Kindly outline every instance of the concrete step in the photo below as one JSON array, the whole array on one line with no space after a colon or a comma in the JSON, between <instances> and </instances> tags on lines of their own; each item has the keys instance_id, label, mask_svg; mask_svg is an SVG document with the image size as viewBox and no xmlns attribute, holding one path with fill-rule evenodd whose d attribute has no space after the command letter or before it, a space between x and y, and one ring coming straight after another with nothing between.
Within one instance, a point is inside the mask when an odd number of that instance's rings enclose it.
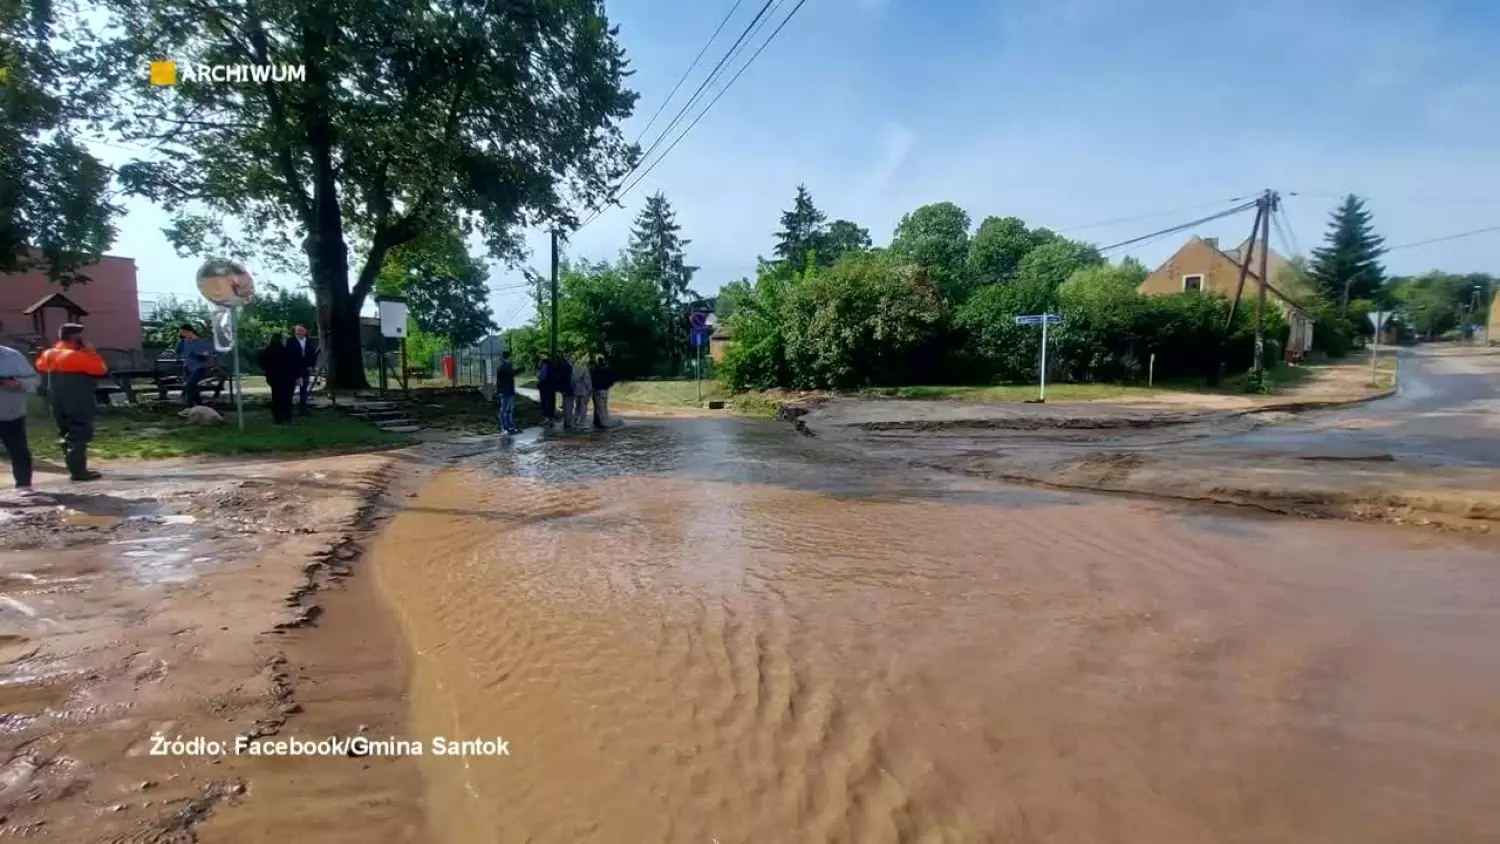
<instances>
[{"instance_id":1,"label":"concrete step","mask_svg":"<svg viewBox=\"0 0 1500 844\"><path fill-rule=\"evenodd\" d=\"M379 426L382 430L392 433L405 434L415 433L421 430L420 426L413 424L404 424L402 425L387 426L383 425Z\"/></svg>"},{"instance_id":2,"label":"concrete step","mask_svg":"<svg viewBox=\"0 0 1500 844\"><path fill-rule=\"evenodd\" d=\"M388 410L366 411L354 411L351 415L367 421L376 421L385 419L400 418L406 418L407 415L405 411L398 409L392 409Z\"/></svg>"},{"instance_id":3,"label":"concrete step","mask_svg":"<svg viewBox=\"0 0 1500 844\"><path fill-rule=\"evenodd\" d=\"M390 419L374 421L373 424L377 427L384 430L388 430L395 427L402 427L415 424L409 417L399 417Z\"/></svg>"},{"instance_id":4,"label":"concrete step","mask_svg":"<svg viewBox=\"0 0 1500 844\"><path fill-rule=\"evenodd\" d=\"M344 406L352 412L383 411L397 409L401 406L400 403L387 401L383 402L375 401L377 402L359 402Z\"/></svg>"}]
</instances>

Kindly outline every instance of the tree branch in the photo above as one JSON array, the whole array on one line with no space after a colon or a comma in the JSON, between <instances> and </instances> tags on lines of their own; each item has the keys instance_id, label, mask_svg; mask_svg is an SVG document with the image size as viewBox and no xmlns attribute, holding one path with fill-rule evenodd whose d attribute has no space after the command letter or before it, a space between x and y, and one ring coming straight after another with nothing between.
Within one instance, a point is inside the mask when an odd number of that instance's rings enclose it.
<instances>
[{"instance_id":1,"label":"tree branch","mask_svg":"<svg viewBox=\"0 0 1500 844\"><path fill-rule=\"evenodd\" d=\"M309 234L314 228L315 223L311 200L304 188L293 157L286 108L276 87L266 86L267 97L275 138L277 163L289 195ZM255 59L262 64L270 64L268 41L262 22L257 12L252 12L250 23L251 37Z\"/></svg>"}]
</instances>

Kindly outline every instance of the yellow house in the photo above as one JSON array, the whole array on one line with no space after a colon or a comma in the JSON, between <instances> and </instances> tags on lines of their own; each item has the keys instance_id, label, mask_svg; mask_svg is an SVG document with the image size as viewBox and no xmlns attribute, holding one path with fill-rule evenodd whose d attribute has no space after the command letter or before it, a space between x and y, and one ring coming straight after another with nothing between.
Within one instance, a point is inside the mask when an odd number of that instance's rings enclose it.
<instances>
[{"instance_id":1,"label":"yellow house","mask_svg":"<svg viewBox=\"0 0 1500 844\"><path fill-rule=\"evenodd\" d=\"M1137 288L1142 295L1162 295L1182 293L1211 293L1233 298L1241 275L1241 258L1249 241L1236 250L1220 249L1217 239L1194 236L1145 279ZM1291 327L1286 353L1289 360L1298 360L1311 348L1313 321L1304 309L1292 298L1275 286L1267 283L1267 300L1279 309ZM1260 281L1258 274L1259 256L1253 255L1239 307L1254 309ZM1268 277L1276 278L1288 262L1272 249L1267 256Z\"/></svg>"}]
</instances>

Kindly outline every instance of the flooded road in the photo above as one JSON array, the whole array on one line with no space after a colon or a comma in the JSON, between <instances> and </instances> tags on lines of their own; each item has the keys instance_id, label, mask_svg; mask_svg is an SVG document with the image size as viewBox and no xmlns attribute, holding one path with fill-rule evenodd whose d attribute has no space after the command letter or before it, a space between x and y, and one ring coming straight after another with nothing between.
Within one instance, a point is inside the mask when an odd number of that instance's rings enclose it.
<instances>
[{"instance_id":1,"label":"flooded road","mask_svg":"<svg viewBox=\"0 0 1500 844\"><path fill-rule=\"evenodd\" d=\"M640 423L602 436L556 437L497 446L432 479L374 544L377 577L414 650L409 738L505 738L509 756L422 759L433 839L451 842L1327 842L1494 841L1500 838L1500 550L1486 545L1400 528L1235 517L1115 499L1072 497L866 466L767 424L718 419Z\"/></svg>"}]
</instances>

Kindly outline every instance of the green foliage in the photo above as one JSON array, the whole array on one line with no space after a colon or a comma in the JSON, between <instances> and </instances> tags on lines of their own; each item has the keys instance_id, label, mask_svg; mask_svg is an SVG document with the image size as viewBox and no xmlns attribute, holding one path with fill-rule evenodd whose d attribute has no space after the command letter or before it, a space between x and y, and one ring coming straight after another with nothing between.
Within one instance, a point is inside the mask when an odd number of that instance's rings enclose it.
<instances>
[{"instance_id":1,"label":"green foliage","mask_svg":"<svg viewBox=\"0 0 1500 844\"><path fill-rule=\"evenodd\" d=\"M1371 215L1360 198L1350 194L1332 214L1324 245L1313 251L1308 273L1324 300L1340 304L1341 309L1351 299L1379 299L1384 282L1384 269L1379 259L1385 253L1384 240L1374 233Z\"/></svg>"},{"instance_id":2,"label":"green foliage","mask_svg":"<svg viewBox=\"0 0 1500 844\"><path fill-rule=\"evenodd\" d=\"M156 303L148 318L142 322L142 343L145 348L174 349L179 339L179 327L186 324L195 326L202 336L210 337L212 312L210 306L202 300L182 300L175 297L164 297Z\"/></svg>"},{"instance_id":3,"label":"green foliage","mask_svg":"<svg viewBox=\"0 0 1500 844\"><path fill-rule=\"evenodd\" d=\"M848 220L839 219L830 223L822 234L818 252L819 263L823 266L831 266L846 254L865 252L871 249L872 241L868 230Z\"/></svg>"},{"instance_id":4,"label":"green foliage","mask_svg":"<svg viewBox=\"0 0 1500 844\"><path fill-rule=\"evenodd\" d=\"M635 220L631 233L628 249L631 273L650 281L657 287L664 306L670 307L694 296L690 288L692 277L698 268L685 264L684 248L692 242L681 237L681 227L676 221L674 212L664 194L659 192L648 197L646 204Z\"/></svg>"},{"instance_id":5,"label":"green foliage","mask_svg":"<svg viewBox=\"0 0 1500 844\"><path fill-rule=\"evenodd\" d=\"M800 271L808 259L808 254L822 252L825 215L817 209L805 185L799 184L793 207L781 215L781 228L776 237L776 243L773 254L786 270Z\"/></svg>"},{"instance_id":6,"label":"green foliage","mask_svg":"<svg viewBox=\"0 0 1500 844\"><path fill-rule=\"evenodd\" d=\"M962 302L967 296L973 284L966 271L970 250L968 233L971 221L966 211L950 201L923 206L903 216L896 229L890 248L891 254L900 261L922 267L942 294L951 302Z\"/></svg>"},{"instance_id":7,"label":"green foliage","mask_svg":"<svg viewBox=\"0 0 1500 844\"><path fill-rule=\"evenodd\" d=\"M1092 246L1055 237L1030 251L1020 262L1017 272L1018 282L1044 286L1054 291L1080 269L1104 265L1104 260Z\"/></svg>"},{"instance_id":8,"label":"green foliage","mask_svg":"<svg viewBox=\"0 0 1500 844\"><path fill-rule=\"evenodd\" d=\"M700 297L688 286L697 268L685 263L684 248L691 242L681 237L680 227L665 196L659 192L649 197L632 230L628 250L628 269L634 278L648 283L658 291L657 330L661 339L660 360L675 371L686 352L689 341L688 319L692 303ZM637 365L646 365L643 359Z\"/></svg>"},{"instance_id":9,"label":"green foliage","mask_svg":"<svg viewBox=\"0 0 1500 844\"><path fill-rule=\"evenodd\" d=\"M1432 339L1454 329L1461 329L1464 324L1483 325L1487 320L1489 304L1494 295L1497 281L1495 277L1481 273L1462 275L1432 271L1418 276L1391 279L1389 287L1404 322L1421 337Z\"/></svg>"},{"instance_id":10,"label":"green foliage","mask_svg":"<svg viewBox=\"0 0 1500 844\"><path fill-rule=\"evenodd\" d=\"M973 282L979 285L1011 282L1015 279L1022 259L1040 244L1023 221L1015 217L1000 218L991 216L985 219L970 242L968 261L968 268Z\"/></svg>"},{"instance_id":11,"label":"green foliage","mask_svg":"<svg viewBox=\"0 0 1500 844\"><path fill-rule=\"evenodd\" d=\"M920 375L914 366L935 338L946 317L942 296L920 267L897 264L884 256L849 254L828 270L808 274L791 286L782 309L787 361L794 387L817 389L900 384Z\"/></svg>"},{"instance_id":12,"label":"green foliage","mask_svg":"<svg viewBox=\"0 0 1500 844\"><path fill-rule=\"evenodd\" d=\"M719 370L720 379L733 390L763 389L786 386L792 382L792 374L787 362L782 316L788 288L797 282L799 278L782 273L778 265L763 262L753 287L747 280L732 282L721 290L720 299L730 304L731 312L728 327L734 339Z\"/></svg>"},{"instance_id":13,"label":"green foliage","mask_svg":"<svg viewBox=\"0 0 1500 844\"><path fill-rule=\"evenodd\" d=\"M622 377L637 377L650 374L658 362L662 349L662 328L660 291L651 280L631 272L628 261L592 263L582 261L563 265L559 272L559 351L563 354L586 355L605 354ZM550 337L550 317L545 315L538 321L537 330L542 337Z\"/></svg>"},{"instance_id":14,"label":"green foliage","mask_svg":"<svg viewBox=\"0 0 1500 844\"><path fill-rule=\"evenodd\" d=\"M327 316L325 341L336 386L363 387L357 316L390 252L460 218L478 229L496 258L519 258L524 227L548 220L575 227L574 208L600 205L639 153L622 138L618 124L631 113L637 95L625 89L626 61L598 0L577 0L528 6L375 0L357 6L232 0L227 5L151 0L100 0L116 35L110 65L97 68L125 101L119 128L131 141L149 141L162 155L122 167L120 177L129 192L155 200L179 216L170 234L184 253L258 251L279 269L306 270ZM164 55L183 65L284 63L305 68L305 79L257 85L189 83L154 88L140 69ZM350 284L349 240L359 243L363 262Z\"/></svg>"},{"instance_id":15,"label":"green foliage","mask_svg":"<svg viewBox=\"0 0 1500 844\"><path fill-rule=\"evenodd\" d=\"M542 357L546 355L549 340L536 325L525 325L503 331L502 336L516 366L520 371L532 371Z\"/></svg>"},{"instance_id":16,"label":"green foliage","mask_svg":"<svg viewBox=\"0 0 1500 844\"><path fill-rule=\"evenodd\" d=\"M116 234L114 223L122 209L111 201L111 170L93 156L75 137L82 122L99 117L104 89L88 73L89 64L98 57L90 38L93 28L83 20L81 5L63 0L8 0L0 5L0 65L7 77L0 85L0 239L0 272L8 273L39 269L64 286L89 281L79 271L107 251Z\"/></svg>"},{"instance_id":17,"label":"green foliage","mask_svg":"<svg viewBox=\"0 0 1500 844\"><path fill-rule=\"evenodd\" d=\"M470 255L458 224L454 222L447 227L432 231L420 238L391 250L375 283L377 295L405 298L412 319L423 333L443 339L449 348L466 348L479 342L496 328L488 302L488 267Z\"/></svg>"}]
</instances>

